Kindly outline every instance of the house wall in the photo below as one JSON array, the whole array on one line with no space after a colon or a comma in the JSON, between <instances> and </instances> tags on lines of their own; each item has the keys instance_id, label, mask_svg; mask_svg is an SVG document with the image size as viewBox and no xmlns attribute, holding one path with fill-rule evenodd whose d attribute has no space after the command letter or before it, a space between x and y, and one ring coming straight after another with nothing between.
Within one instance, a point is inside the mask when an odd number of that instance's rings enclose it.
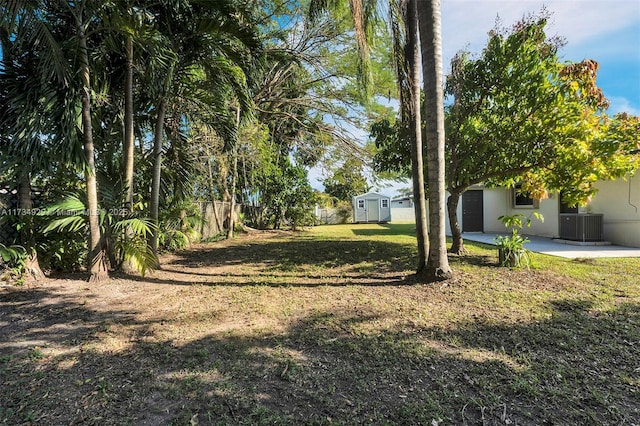
<instances>
[{"instance_id":1,"label":"house wall","mask_svg":"<svg viewBox=\"0 0 640 426\"><path fill-rule=\"evenodd\" d=\"M391 207L391 213L392 223L415 223L415 211L413 208L399 207Z\"/></svg>"},{"instance_id":2,"label":"house wall","mask_svg":"<svg viewBox=\"0 0 640 426\"><path fill-rule=\"evenodd\" d=\"M487 220L490 218L494 219L503 214L504 209L500 210L503 206L502 195L501 193L497 193L493 190L478 186L474 186L469 189L476 190L483 190L483 232L500 232L504 230L504 226L498 221ZM462 195L458 203L457 214L459 223L462 229L463 216ZM445 222L445 230L447 237L452 235L448 213L448 209L445 208L445 212L447 216ZM445 194L445 200L448 200L449 194L448 190ZM495 221L499 227L493 225ZM495 227L498 230L491 230ZM497 211L501 211L501 213L496 213Z\"/></svg>"},{"instance_id":3,"label":"house wall","mask_svg":"<svg viewBox=\"0 0 640 426\"><path fill-rule=\"evenodd\" d=\"M535 235L554 238L559 236L559 203L558 194L554 193L550 194L549 198L540 201L538 208L524 207L513 207L512 194L511 190L503 188L484 188L484 232L493 233L505 233L507 230L498 217L505 215L511 216L517 214L522 214L526 217L531 217L531 226L527 228L526 226L522 229L521 233L531 235ZM534 211L540 213L543 218L543 222L533 216Z\"/></svg>"},{"instance_id":4,"label":"house wall","mask_svg":"<svg viewBox=\"0 0 640 426\"><path fill-rule=\"evenodd\" d=\"M617 245L636 247L640 247L640 174L632 178L620 179L613 181L599 181L594 186L599 190L591 202L586 206L578 208L580 213L603 214L603 231L605 240ZM483 188L483 196L484 232L491 233L506 233L506 228L497 218L503 215L513 215L519 213L528 216L535 211L539 212L544 218L543 222L533 217L531 219L531 227L522 229L522 234L535 235L554 238L559 237L560 217L560 209L559 194L551 193L548 199L541 200L538 209L518 207L513 207L512 194L509 189L501 188ZM462 208L460 203L458 210L458 216L462 222ZM451 235L449 224L447 220L447 234Z\"/></svg>"},{"instance_id":5,"label":"house wall","mask_svg":"<svg viewBox=\"0 0 640 426\"><path fill-rule=\"evenodd\" d=\"M499 216L511 214L508 206L510 206L509 191L502 188L484 188L483 196L484 232L493 233L499 233L506 232L506 229L502 223L497 219Z\"/></svg>"},{"instance_id":6,"label":"house wall","mask_svg":"<svg viewBox=\"0 0 640 426\"><path fill-rule=\"evenodd\" d=\"M603 214L603 231L605 240L617 245L633 247L640 247L640 173L635 176L613 181L600 181L595 184L598 192L587 206L578 208L580 213ZM560 209L559 194L551 193L548 199L541 200L537 209L529 208L513 208L511 190L503 188L496 188L474 187L473 189L483 189L483 197L484 233L503 233L507 231L503 224L498 220L499 216L521 213L528 216L535 211L539 212L544 218L544 222L532 217L531 227L523 229L521 233L555 238L559 237L560 227ZM462 201L458 207L458 217L462 225ZM447 217L446 224L446 232L449 237L452 231Z\"/></svg>"},{"instance_id":7,"label":"house wall","mask_svg":"<svg viewBox=\"0 0 640 426\"><path fill-rule=\"evenodd\" d=\"M586 206L581 208L581 212L589 213L603 213L603 227L604 239L618 245L634 247L640 247L640 173L632 178L627 177L626 180L605 181L597 182L595 186L598 190L592 201Z\"/></svg>"},{"instance_id":8,"label":"house wall","mask_svg":"<svg viewBox=\"0 0 640 426\"><path fill-rule=\"evenodd\" d=\"M498 217L505 215L509 215L522 214L528 217L531 216L531 227L522 229L522 233L526 234L550 237L559 237L559 202L557 194L553 194L547 199L541 200L538 208L533 208L513 207L511 190L503 188L489 188L483 187L474 189L483 189L483 231L486 233L506 233L507 230ZM460 199L457 214L462 227L462 203ZM535 211L543 215L544 221L541 221L530 215ZM447 217L446 224L446 231L447 235L451 235L451 227ZM450 196L447 192L446 197Z\"/></svg>"}]
</instances>

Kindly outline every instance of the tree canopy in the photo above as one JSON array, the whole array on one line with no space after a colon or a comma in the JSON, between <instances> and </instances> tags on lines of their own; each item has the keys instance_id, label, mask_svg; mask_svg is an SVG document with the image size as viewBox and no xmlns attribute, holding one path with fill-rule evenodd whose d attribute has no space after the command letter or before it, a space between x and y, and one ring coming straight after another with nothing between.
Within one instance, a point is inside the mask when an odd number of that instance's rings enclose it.
<instances>
[{"instance_id":1,"label":"tree canopy","mask_svg":"<svg viewBox=\"0 0 640 426\"><path fill-rule=\"evenodd\" d=\"M596 83L598 64L593 59L571 64L562 62L558 55L563 40L548 37L545 32L547 17L543 14L528 16L509 28L496 28L491 32L487 45L479 55L475 56L468 52L459 52L453 60L446 84L446 91L450 101L446 108L446 186L450 196L448 203L449 217L454 238L452 252L463 251L461 233L456 212L460 195L472 185L481 183L490 186L516 186L535 198L544 198L549 191L562 191L564 199L572 203L582 203L594 194L596 180L620 177L637 167L637 161L629 153L637 142L631 131L638 118L624 114L610 117L605 114L609 103ZM406 144L401 136L403 129L396 123L385 121L374 126L372 133L379 149L377 164L379 168L402 173L406 171Z\"/></svg>"},{"instance_id":2,"label":"tree canopy","mask_svg":"<svg viewBox=\"0 0 640 426\"><path fill-rule=\"evenodd\" d=\"M368 192L371 188L368 184L366 179L362 171L362 162L354 158L350 158L345 161L328 176L323 182L325 188L325 192L340 201L351 201L352 197L361 194Z\"/></svg>"}]
</instances>

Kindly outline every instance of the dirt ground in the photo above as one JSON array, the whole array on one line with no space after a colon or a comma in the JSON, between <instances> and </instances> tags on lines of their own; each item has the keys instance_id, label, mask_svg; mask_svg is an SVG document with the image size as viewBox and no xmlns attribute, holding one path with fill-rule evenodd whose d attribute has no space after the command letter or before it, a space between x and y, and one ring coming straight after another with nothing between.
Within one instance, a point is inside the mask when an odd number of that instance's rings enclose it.
<instances>
[{"instance_id":1,"label":"dirt ground","mask_svg":"<svg viewBox=\"0 0 640 426\"><path fill-rule=\"evenodd\" d=\"M413 259L404 246L382 241L328 241L282 232L255 232L230 241L201 245L162 258L163 269L143 278L114 274L108 282L89 285L80 274L54 277L41 283L0 289L0 424L366 424L530 424L593 421L602 424L634 424L640 421L638 382L638 304L627 294L617 295L621 303L609 312L598 312L582 292L583 283L545 271L497 271L486 253L470 257L475 264L458 270L456 281L445 285L408 285ZM549 345L549 336L569 346ZM595 326L609 334L594 336ZM555 304L552 310L546 308L551 297ZM526 307L514 302L527 299ZM357 263L365 252L367 261Z\"/></svg>"}]
</instances>

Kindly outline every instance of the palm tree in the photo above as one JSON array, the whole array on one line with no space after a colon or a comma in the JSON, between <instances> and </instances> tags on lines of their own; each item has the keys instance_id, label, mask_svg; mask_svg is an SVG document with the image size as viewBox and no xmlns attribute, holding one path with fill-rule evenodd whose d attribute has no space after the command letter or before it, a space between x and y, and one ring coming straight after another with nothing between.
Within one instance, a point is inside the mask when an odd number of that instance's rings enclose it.
<instances>
[{"instance_id":1,"label":"palm tree","mask_svg":"<svg viewBox=\"0 0 640 426\"><path fill-rule=\"evenodd\" d=\"M65 163L75 160L78 167L83 167L89 192L96 195L95 172L91 123L91 103L90 74L84 16L86 1L74 5L32 1L14 1L4 6L2 16L3 35L7 36L11 24L20 21L15 33L3 40L3 53L10 56L12 49L9 44L18 46L21 64L12 60L5 62L4 73L13 72L12 80L8 86L14 105L21 105L20 113L8 111L8 128L12 136L9 148L14 153L16 166L20 170L19 183L21 208L31 208L30 187L31 183L30 174L36 168L42 168L54 158ZM100 248L100 233L97 217L97 196L91 198L89 207L91 226L90 246L92 251L91 280L105 278L106 270ZM77 93L82 105L82 133L84 140L82 157L77 157L76 108L70 101ZM54 155L51 145L46 146L40 140L47 137L64 145ZM79 75L81 80L73 84L73 75ZM75 37L68 41L68 33L75 33ZM74 64L77 68L71 69L68 64ZM75 90L79 84L82 90Z\"/></svg>"},{"instance_id":2,"label":"palm tree","mask_svg":"<svg viewBox=\"0 0 640 426\"><path fill-rule=\"evenodd\" d=\"M441 27L440 0L425 0L417 2L417 6L422 56L423 79L425 90L425 121L427 156L428 186L429 202L429 234L430 248L426 273L429 280L445 280L452 277L452 272L448 262L446 245L445 224L446 211L445 196L445 149L443 83Z\"/></svg>"},{"instance_id":3,"label":"palm tree","mask_svg":"<svg viewBox=\"0 0 640 426\"><path fill-rule=\"evenodd\" d=\"M399 88L402 121L408 128L411 141L411 164L416 224L416 233L418 249L418 262L416 276L419 280L424 280L425 276L429 249L426 202L424 179L423 148L421 113L420 68L420 50L417 11L417 0L403 0L400 5L405 36L404 46L398 45L395 50L405 53L399 57L397 68L397 76ZM394 41L400 40L401 29L395 29Z\"/></svg>"},{"instance_id":4,"label":"palm tree","mask_svg":"<svg viewBox=\"0 0 640 426\"><path fill-rule=\"evenodd\" d=\"M153 166L151 190L150 211L150 216L151 220L154 225L150 243L152 251L157 260L158 251L159 213L160 191L162 163L162 154L164 134L165 119L167 102L166 97L162 96L159 100L156 110L156 121L154 131L153 152L152 156L153 160ZM159 267L159 263L156 259L156 266Z\"/></svg>"},{"instance_id":5,"label":"palm tree","mask_svg":"<svg viewBox=\"0 0 640 426\"><path fill-rule=\"evenodd\" d=\"M19 17L22 25L15 39L21 42L23 50L37 47L37 72L40 77L40 84L49 87L54 94L52 99L62 93L66 95L62 101L46 110L52 121L59 121L53 130L47 129L53 136L59 153L63 153L63 162L75 164L84 173L87 197L86 213L89 224L89 281L98 281L108 278L107 263L99 220L98 186L96 176L96 151L94 143L93 112L94 69L90 59L96 41L90 41L95 33L103 29L104 20L100 19L100 5L90 0L82 0L77 2L13 1L9 10L14 19ZM80 107L80 117L76 116L78 103ZM79 130L75 125L79 120L81 125ZM45 133L41 128L36 131Z\"/></svg>"},{"instance_id":6,"label":"palm tree","mask_svg":"<svg viewBox=\"0 0 640 426\"><path fill-rule=\"evenodd\" d=\"M129 211L133 210L134 184L133 180L134 174L134 116L133 93L133 71L134 67L133 60L133 40L131 35L127 35L125 39L126 67L126 71L124 89L124 136L123 145L124 157L123 161L125 172L125 183L127 190L127 201Z\"/></svg>"},{"instance_id":7,"label":"palm tree","mask_svg":"<svg viewBox=\"0 0 640 426\"><path fill-rule=\"evenodd\" d=\"M162 5L152 10L160 43L159 49L164 49L164 58L150 75L163 77L155 79L158 83L151 91L154 95L155 113L153 160L153 176L151 186L150 215L153 222L158 225L162 172L162 158L165 130L167 138L180 139L180 125L186 117L194 124L198 120L208 126L215 123L217 133L224 139L228 148L235 143L236 126L228 104L235 98L238 102L240 111L244 114L251 109L244 69L252 51L259 46L249 11L237 10L238 14L228 14L233 5L225 1L200 6L186 1ZM150 245L157 255L158 246L158 228L151 237Z\"/></svg>"},{"instance_id":8,"label":"palm tree","mask_svg":"<svg viewBox=\"0 0 640 426\"><path fill-rule=\"evenodd\" d=\"M135 151L134 100L134 74L136 58L133 51L147 53L149 49L145 52L145 46L153 42L153 34L147 21L147 16L144 5L137 1L130 0L110 5L107 27L111 32L115 32L115 37L110 41L116 48L118 53L124 54L123 72L122 79L122 94L124 107L122 119L123 125L122 160L126 193L126 206L129 211L133 210L135 189L134 180ZM114 82L116 87L118 82Z\"/></svg>"},{"instance_id":9,"label":"palm tree","mask_svg":"<svg viewBox=\"0 0 640 426\"><path fill-rule=\"evenodd\" d=\"M36 132L29 132L22 137L18 137L18 132L6 131L5 135L0 135L1 142L5 156L14 156L15 170L14 174L17 187L17 207L19 211L27 213L18 218L20 226L20 242L26 251L25 271L34 279L38 280L44 277L38 261L37 253L32 243L33 239L33 219L30 214L33 207L31 185L31 175L33 151L39 147L39 137ZM0 24L0 62L3 77L8 79L10 74L15 77L19 71L29 72L29 67L19 67L14 60L14 44L12 40L15 28L15 21L3 20ZM3 112L0 116L0 129L16 129L18 119L18 110L12 106L21 100L11 96L22 97L18 92L5 89L2 94ZM25 108L22 113L31 115L32 108ZM31 143L27 143L27 139L31 139ZM20 76L23 80L25 75Z\"/></svg>"},{"instance_id":10,"label":"palm tree","mask_svg":"<svg viewBox=\"0 0 640 426\"><path fill-rule=\"evenodd\" d=\"M84 170L87 194L87 213L89 225L89 282L98 282L108 278L107 260L103 249L99 219L100 214L98 200L98 192L96 174L92 117L92 102L91 69L87 39L86 26L90 21L91 11L88 7L89 0L84 0L72 5L66 4L73 19L78 46L77 53L79 64L79 72L81 80L81 101L82 107L81 116L83 149L85 160Z\"/></svg>"},{"instance_id":11,"label":"palm tree","mask_svg":"<svg viewBox=\"0 0 640 426\"><path fill-rule=\"evenodd\" d=\"M389 22L391 26L391 36L394 47L394 62L400 97L400 106L403 125L408 128L411 141L412 176L416 222L416 233L418 249L417 276L420 280L426 279L426 269L429 252L429 237L427 224L424 175L420 88L419 80L420 53L417 0L389 0ZM368 8L360 0L350 0L349 4L353 19L359 56L359 69L362 81L365 85L365 91L369 91L366 85L370 80L368 63L369 55L369 42L372 37L371 24L375 7L368 3ZM310 11L312 18L327 6L326 2L319 0L311 3Z\"/></svg>"}]
</instances>

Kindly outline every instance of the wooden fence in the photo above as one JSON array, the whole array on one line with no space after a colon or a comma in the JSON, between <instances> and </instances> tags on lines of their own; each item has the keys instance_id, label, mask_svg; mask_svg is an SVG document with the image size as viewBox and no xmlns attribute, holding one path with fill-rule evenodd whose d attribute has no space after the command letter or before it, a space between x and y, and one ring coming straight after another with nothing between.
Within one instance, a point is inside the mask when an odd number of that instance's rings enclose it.
<instances>
[{"instance_id":1,"label":"wooden fence","mask_svg":"<svg viewBox=\"0 0 640 426\"><path fill-rule=\"evenodd\" d=\"M203 239L214 237L228 230L229 220L228 222L229 213L231 206L231 202L216 201L214 202L199 202L200 209L203 220L204 218L201 229L201 234ZM234 219L235 221L242 210L242 206L239 204L235 204L235 215Z\"/></svg>"}]
</instances>

